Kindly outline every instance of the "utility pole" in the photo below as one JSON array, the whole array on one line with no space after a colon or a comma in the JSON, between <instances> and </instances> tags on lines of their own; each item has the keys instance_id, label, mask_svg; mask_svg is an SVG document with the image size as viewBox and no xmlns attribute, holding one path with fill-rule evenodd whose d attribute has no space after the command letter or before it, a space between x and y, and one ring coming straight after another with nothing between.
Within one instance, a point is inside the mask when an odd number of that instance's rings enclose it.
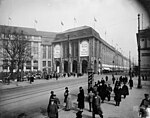
<instances>
[{"instance_id":1,"label":"utility pole","mask_svg":"<svg viewBox=\"0 0 150 118\"><path fill-rule=\"evenodd\" d=\"M138 47L138 84L137 88L142 88L141 83L141 71L140 73L141 68L141 64L140 51L140 47L141 49L140 44L140 14L138 14L138 33L137 37Z\"/></svg>"},{"instance_id":2,"label":"utility pole","mask_svg":"<svg viewBox=\"0 0 150 118\"><path fill-rule=\"evenodd\" d=\"M129 50L129 76L131 80L131 59L130 54L131 52Z\"/></svg>"}]
</instances>

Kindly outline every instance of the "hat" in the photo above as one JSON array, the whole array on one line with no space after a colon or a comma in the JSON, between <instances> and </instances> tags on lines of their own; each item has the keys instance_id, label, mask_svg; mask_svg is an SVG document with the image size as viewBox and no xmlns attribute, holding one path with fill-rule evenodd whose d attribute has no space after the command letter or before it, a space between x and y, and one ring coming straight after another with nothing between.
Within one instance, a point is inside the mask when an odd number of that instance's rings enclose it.
<instances>
[{"instance_id":1,"label":"hat","mask_svg":"<svg viewBox=\"0 0 150 118\"><path fill-rule=\"evenodd\" d=\"M65 89L68 89L68 87L65 87Z\"/></svg>"},{"instance_id":2,"label":"hat","mask_svg":"<svg viewBox=\"0 0 150 118\"><path fill-rule=\"evenodd\" d=\"M148 97L150 95L148 94L144 94L145 97Z\"/></svg>"}]
</instances>

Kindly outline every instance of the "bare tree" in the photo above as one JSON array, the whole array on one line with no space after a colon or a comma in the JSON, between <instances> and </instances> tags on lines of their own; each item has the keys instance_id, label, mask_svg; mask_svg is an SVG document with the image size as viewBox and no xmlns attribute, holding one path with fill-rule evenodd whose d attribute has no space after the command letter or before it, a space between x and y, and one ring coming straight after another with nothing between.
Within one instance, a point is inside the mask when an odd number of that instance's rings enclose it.
<instances>
[{"instance_id":1,"label":"bare tree","mask_svg":"<svg viewBox=\"0 0 150 118\"><path fill-rule=\"evenodd\" d=\"M2 35L1 36L0 51L1 49L0 54L1 54L3 58L7 63L5 63L5 66L8 66L10 70L11 76L10 76L13 80L14 71L12 70L16 69L16 72L18 75L20 68L22 73L23 72L24 62L25 64L26 60L30 60L31 58L31 47L30 45L31 43L28 37L24 35L23 31L17 32L19 31L14 31L12 32L8 30L5 30L5 27L1 33Z\"/></svg>"}]
</instances>

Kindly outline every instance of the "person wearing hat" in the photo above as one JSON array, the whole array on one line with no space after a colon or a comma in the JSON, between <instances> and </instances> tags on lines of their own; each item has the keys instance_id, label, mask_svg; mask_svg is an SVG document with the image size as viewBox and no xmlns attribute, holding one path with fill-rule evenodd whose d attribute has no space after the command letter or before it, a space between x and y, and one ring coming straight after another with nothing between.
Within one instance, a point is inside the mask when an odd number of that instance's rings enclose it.
<instances>
[{"instance_id":1,"label":"person wearing hat","mask_svg":"<svg viewBox=\"0 0 150 118\"><path fill-rule=\"evenodd\" d=\"M106 93L107 93L106 97L108 98L108 101L110 101L111 96L110 96L112 91L112 87L110 85L110 83L109 83L106 89Z\"/></svg>"},{"instance_id":2,"label":"person wearing hat","mask_svg":"<svg viewBox=\"0 0 150 118\"><path fill-rule=\"evenodd\" d=\"M54 101L56 100L52 99L51 99L50 103L48 105L47 109L48 117L51 118L57 118L58 116L57 117L58 113L58 107L56 103Z\"/></svg>"},{"instance_id":3,"label":"person wearing hat","mask_svg":"<svg viewBox=\"0 0 150 118\"><path fill-rule=\"evenodd\" d=\"M57 106L57 107L59 110L60 102L59 98L56 97L56 94L53 95L54 102ZM57 113L56 116L57 114L56 118L58 118L58 111Z\"/></svg>"},{"instance_id":4,"label":"person wearing hat","mask_svg":"<svg viewBox=\"0 0 150 118\"><path fill-rule=\"evenodd\" d=\"M85 105L84 102L84 91L82 87L79 87L79 91L77 99L78 105L78 109L79 107L80 111L83 111Z\"/></svg>"},{"instance_id":5,"label":"person wearing hat","mask_svg":"<svg viewBox=\"0 0 150 118\"><path fill-rule=\"evenodd\" d=\"M49 100L49 104L52 98L53 100L54 98L54 91L51 91L51 94Z\"/></svg>"},{"instance_id":6,"label":"person wearing hat","mask_svg":"<svg viewBox=\"0 0 150 118\"><path fill-rule=\"evenodd\" d=\"M145 97L142 101L140 105L139 113L142 117L146 117L147 113L146 114L146 110L150 104L149 94L144 94Z\"/></svg>"},{"instance_id":7,"label":"person wearing hat","mask_svg":"<svg viewBox=\"0 0 150 118\"><path fill-rule=\"evenodd\" d=\"M65 87L64 98L64 103L66 108L66 105L68 95L68 91L69 93L68 87Z\"/></svg>"},{"instance_id":8,"label":"person wearing hat","mask_svg":"<svg viewBox=\"0 0 150 118\"><path fill-rule=\"evenodd\" d=\"M149 94L144 94L145 97L142 101L140 105L141 108L142 106L145 107L149 105L150 105Z\"/></svg>"}]
</instances>

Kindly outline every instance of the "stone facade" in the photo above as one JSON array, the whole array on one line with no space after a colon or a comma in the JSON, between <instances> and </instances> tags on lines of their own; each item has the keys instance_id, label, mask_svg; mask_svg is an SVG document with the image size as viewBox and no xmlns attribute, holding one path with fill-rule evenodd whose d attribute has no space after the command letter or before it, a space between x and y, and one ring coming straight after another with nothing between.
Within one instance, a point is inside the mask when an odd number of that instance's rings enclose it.
<instances>
[{"instance_id":1,"label":"stone facade","mask_svg":"<svg viewBox=\"0 0 150 118\"><path fill-rule=\"evenodd\" d=\"M36 70L51 72L66 73L70 72L79 73L87 73L89 68L92 68L95 73L100 72L104 69L114 70L115 71L124 70L128 70L129 64L129 60L125 57L113 47L103 40L100 36L93 28L86 26L84 26L67 30L64 32L59 33L47 32L37 31L34 29L30 28L26 28L7 26L1 26L0 24L0 29L5 29L6 33L9 30L13 32L14 31L23 31L26 36L30 39L31 43L32 51L31 49L32 55L32 59L25 63L24 70L25 71L38 71ZM2 40L2 35L5 33L0 30L0 37ZM1 65L1 69L0 71L9 71L9 68L4 70ZM1 60L2 63L3 59L4 58L0 58Z\"/></svg>"},{"instance_id":2,"label":"stone facade","mask_svg":"<svg viewBox=\"0 0 150 118\"><path fill-rule=\"evenodd\" d=\"M147 75L150 79L150 28L142 30L140 30L140 32L136 35L139 36L140 44L140 53L141 63L141 67L140 72L141 70L141 75L145 75L143 76ZM138 40L138 37L137 38Z\"/></svg>"}]
</instances>

